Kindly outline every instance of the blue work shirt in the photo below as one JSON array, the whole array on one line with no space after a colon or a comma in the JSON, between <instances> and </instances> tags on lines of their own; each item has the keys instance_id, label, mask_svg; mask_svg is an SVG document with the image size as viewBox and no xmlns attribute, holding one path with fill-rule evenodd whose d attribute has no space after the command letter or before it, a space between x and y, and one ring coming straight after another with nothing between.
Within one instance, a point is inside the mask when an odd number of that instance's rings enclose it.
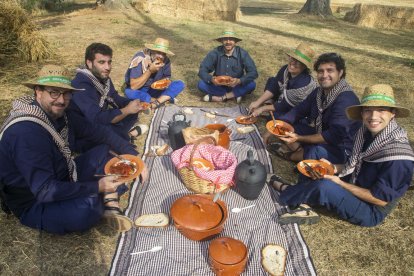
<instances>
[{"instance_id":1,"label":"blue work shirt","mask_svg":"<svg viewBox=\"0 0 414 276\"><path fill-rule=\"evenodd\" d=\"M151 74L149 78L145 83L140 89L144 87L150 87L153 82L166 78L171 78L171 62L169 58L165 56L164 62L164 66L160 68L157 72ZM137 66L132 68L128 68L128 69L125 74L125 82L127 86L127 88L131 88L130 85L130 78L134 79L138 78L143 75L142 66L142 62L137 65ZM143 51L139 51L133 56L132 60L139 56L144 57L145 57L145 55Z\"/></svg>"},{"instance_id":2,"label":"blue work shirt","mask_svg":"<svg viewBox=\"0 0 414 276\"><path fill-rule=\"evenodd\" d=\"M111 121L117 116L121 114L120 108L125 107L131 100L128 99L119 95L115 89L111 80L110 83L110 88L108 96L113 98L115 103L119 106L117 108L111 105L106 101L101 109L99 106L101 95L97 90L90 79L86 75L77 72L77 74L71 83L73 87L86 90L74 93L70 106L71 109L87 118L91 122L106 125L111 125Z\"/></svg>"},{"instance_id":3,"label":"blue work shirt","mask_svg":"<svg viewBox=\"0 0 414 276\"><path fill-rule=\"evenodd\" d=\"M37 123L27 121L23 121L14 124L6 129L0 142L0 180L5 186L8 206L17 216L36 202L54 202L98 194L98 180L72 183L70 178L66 159L57 146L49 132ZM82 151L77 144L78 138L86 138L98 144L108 144L115 152L134 154L138 154L131 144L110 131L107 128L89 123L86 119L72 112L67 112L69 129L68 136L69 148L74 152ZM53 122L57 131L64 127L65 123L63 117Z\"/></svg>"},{"instance_id":4,"label":"blue work shirt","mask_svg":"<svg viewBox=\"0 0 414 276\"><path fill-rule=\"evenodd\" d=\"M273 98L275 101L274 105L275 109L275 116L278 117L288 112L292 109L292 106L287 102L285 98L278 100L283 92L280 87L279 82L283 84L284 82L284 73L288 65L284 65L278 72L275 77L269 77L265 86L265 90L270 92L274 95ZM287 85L287 90L294 89L298 89L307 86L312 80L311 75L305 70L298 75L292 78L289 72L288 74L289 78Z\"/></svg>"},{"instance_id":5,"label":"blue work shirt","mask_svg":"<svg viewBox=\"0 0 414 276\"><path fill-rule=\"evenodd\" d=\"M255 80L258 76L257 70L255 64L253 60L250 56L247 51L236 45L231 56L227 56L225 53L224 46L219 46L213 50L209 52L200 65L198 76L207 83L212 83L211 81L213 76L224 76L230 76L234 78L239 78L242 86ZM210 75L213 71L213 75Z\"/></svg>"},{"instance_id":6,"label":"blue work shirt","mask_svg":"<svg viewBox=\"0 0 414 276\"><path fill-rule=\"evenodd\" d=\"M333 145L341 149L341 152L346 152L351 153L353 147L355 134L361 126L361 122L348 119L346 115L346 108L353 105L359 105L360 103L358 98L353 91L344 91L338 95L338 96L330 106L323 112L322 119L322 131L321 135L328 144ZM318 110L316 97L318 89L317 87L305 100L285 114L277 118L283 121L293 124L307 117L309 122L315 123L317 117L319 113Z\"/></svg>"}]
</instances>

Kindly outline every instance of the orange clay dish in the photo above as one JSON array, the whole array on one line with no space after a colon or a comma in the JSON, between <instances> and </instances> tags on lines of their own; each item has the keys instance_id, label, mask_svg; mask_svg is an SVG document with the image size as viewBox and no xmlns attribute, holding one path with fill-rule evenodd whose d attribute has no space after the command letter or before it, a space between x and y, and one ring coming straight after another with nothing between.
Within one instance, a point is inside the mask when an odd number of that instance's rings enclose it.
<instances>
[{"instance_id":1,"label":"orange clay dish","mask_svg":"<svg viewBox=\"0 0 414 276\"><path fill-rule=\"evenodd\" d=\"M226 85L230 84L230 83L232 79L232 77L228 76L215 76L214 79L218 84L222 85Z\"/></svg>"},{"instance_id":2,"label":"orange clay dish","mask_svg":"<svg viewBox=\"0 0 414 276\"><path fill-rule=\"evenodd\" d=\"M276 125L275 126L273 120L266 122L266 128L269 132L278 137L286 137L286 132L294 132L294 127L289 124L285 122L278 120L274 120L276 121Z\"/></svg>"},{"instance_id":3,"label":"orange clay dish","mask_svg":"<svg viewBox=\"0 0 414 276\"><path fill-rule=\"evenodd\" d=\"M125 154L120 156L131 162L126 162L115 157L108 161L105 166L104 170L105 174L111 174L120 175L118 180L124 181L128 181L134 179L140 175L144 167L144 162L138 157L133 155Z\"/></svg>"},{"instance_id":4,"label":"orange clay dish","mask_svg":"<svg viewBox=\"0 0 414 276\"><path fill-rule=\"evenodd\" d=\"M330 164L319 160L315 160L309 159L311 160L304 160L298 163L297 166L299 172L306 176L311 177L311 176L306 167L305 163L312 167L312 170L319 174L319 175L323 177L325 175L333 175L334 173L334 167Z\"/></svg>"},{"instance_id":5,"label":"orange clay dish","mask_svg":"<svg viewBox=\"0 0 414 276\"><path fill-rule=\"evenodd\" d=\"M248 125L256 123L258 119L257 117L242 115L240 116L239 116L235 119L237 123L245 125Z\"/></svg>"},{"instance_id":6,"label":"orange clay dish","mask_svg":"<svg viewBox=\"0 0 414 276\"><path fill-rule=\"evenodd\" d=\"M151 84L151 88L159 90L162 90L168 88L168 87L171 83L171 80L167 79L163 79L156 81Z\"/></svg>"}]
</instances>

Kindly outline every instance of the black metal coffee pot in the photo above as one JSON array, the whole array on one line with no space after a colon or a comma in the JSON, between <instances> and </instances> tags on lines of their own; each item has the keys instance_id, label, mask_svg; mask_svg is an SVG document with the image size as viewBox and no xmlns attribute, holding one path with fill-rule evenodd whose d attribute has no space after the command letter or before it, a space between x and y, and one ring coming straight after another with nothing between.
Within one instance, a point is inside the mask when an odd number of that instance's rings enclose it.
<instances>
[{"instance_id":1,"label":"black metal coffee pot","mask_svg":"<svg viewBox=\"0 0 414 276\"><path fill-rule=\"evenodd\" d=\"M253 151L249 150L247 154L247 159L238 164L235 171L235 180L236 186L241 196L248 200L252 200L257 199L266 182L267 174L265 167L262 163L257 160L253 159Z\"/></svg>"},{"instance_id":2,"label":"black metal coffee pot","mask_svg":"<svg viewBox=\"0 0 414 276\"><path fill-rule=\"evenodd\" d=\"M168 135L170 143L171 148L174 150L178 149L184 146L185 146L185 141L182 132L182 130L190 126L191 122L192 121L186 122L186 118L185 114L181 112L176 112L173 116L172 120L168 122Z\"/></svg>"}]
</instances>

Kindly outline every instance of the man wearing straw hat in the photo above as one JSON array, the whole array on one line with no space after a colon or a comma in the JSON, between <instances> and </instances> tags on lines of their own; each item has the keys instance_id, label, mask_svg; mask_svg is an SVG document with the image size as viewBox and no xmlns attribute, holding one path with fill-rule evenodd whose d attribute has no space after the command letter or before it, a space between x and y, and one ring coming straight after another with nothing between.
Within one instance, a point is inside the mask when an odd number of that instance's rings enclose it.
<instances>
[{"instance_id":1,"label":"man wearing straw hat","mask_svg":"<svg viewBox=\"0 0 414 276\"><path fill-rule=\"evenodd\" d=\"M281 193L280 198L281 202L289 206L296 206L302 203L306 203L310 205L321 205L334 212L341 218L355 224L363 226L374 226L382 222L395 206L408 189L413 175L414 154L409 142L406 131L398 125L395 118L409 116L409 110L396 105L392 87L386 84L378 84L366 88L362 97L361 104L348 107L346 111L348 117L353 120L362 121L363 125L356 134L356 138L351 157L345 165L335 165L335 172L340 172L339 176L325 175L323 179L309 179L300 181L297 185L291 186L287 182L275 181L271 183ZM304 212L299 209L289 214L282 215L280 219L283 222L309 223L309 212ZM321 159L329 165L329 161Z\"/></svg>"},{"instance_id":2,"label":"man wearing straw hat","mask_svg":"<svg viewBox=\"0 0 414 276\"><path fill-rule=\"evenodd\" d=\"M257 87L254 81L258 76L257 70L254 62L246 50L236 45L239 42L243 40L237 36L236 32L230 29L226 29L222 33L216 40L222 44L208 53L200 65L198 76L201 78L198 84L198 89L207 95L203 96L203 101L210 102L224 102L229 99L236 98L236 102L240 103L244 95L251 92ZM218 82L218 76L226 76L230 77L230 81L225 84Z\"/></svg>"},{"instance_id":3,"label":"man wearing straw hat","mask_svg":"<svg viewBox=\"0 0 414 276\"><path fill-rule=\"evenodd\" d=\"M144 109L138 100L132 101L119 95L114 86L110 77L110 73L112 68L112 49L107 45L100 43L92 43L87 48L85 52L85 65L75 71L78 73L72 81L72 85L77 88L85 89L84 93L78 93L74 95L70 107L74 111L80 114L93 123L103 125L110 128L114 132L126 140L131 141L148 130L148 126L137 123L138 117L138 113ZM85 145L89 142L84 141Z\"/></svg>"},{"instance_id":4,"label":"man wearing straw hat","mask_svg":"<svg viewBox=\"0 0 414 276\"><path fill-rule=\"evenodd\" d=\"M302 102L318 85L312 76L310 70L313 65L313 60L315 52L307 43L300 43L297 48L286 52L288 59L288 63L281 68L275 77L271 77L267 81L264 92L257 100L252 102L249 106L249 112L255 117L267 112L274 112L274 117L279 117L289 111L295 106Z\"/></svg>"},{"instance_id":5,"label":"man wearing straw hat","mask_svg":"<svg viewBox=\"0 0 414 276\"><path fill-rule=\"evenodd\" d=\"M71 86L67 71L61 66L45 65L40 71L36 80L23 84L34 90L34 96L25 96L14 101L10 115L0 129L0 193L3 205L18 218L22 224L37 229L58 234L87 230L98 222L104 215L109 223L122 232L132 227L132 221L120 213L117 188L124 183L117 180L117 176L106 176L99 179L94 174L103 174L103 167L109 158L108 151L112 149L117 152L138 155L131 144L103 127L92 124L77 114L66 110L74 93L85 93ZM79 137L86 138L99 145L86 151L82 150L77 143ZM73 159L73 152L80 153Z\"/></svg>"},{"instance_id":6,"label":"man wearing straw hat","mask_svg":"<svg viewBox=\"0 0 414 276\"><path fill-rule=\"evenodd\" d=\"M354 135L360 126L360 122L349 120L346 116L345 111L348 106L359 104L358 98L345 79L346 73L345 61L341 56L335 53L326 53L319 56L314 65L314 69L317 73L317 78L320 86L315 89L306 99L292 109L287 113L278 118L294 125L295 133L287 132L285 137L280 138L285 144L272 144L268 146L268 150L287 160L296 161L300 161L304 159L316 159L325 158L334 163L345 163L353 147Z\"/></svg>"},{"instance_id":7,"label":"man wearing straw hat","mask_svg":"<svg viewBox=\"0 0 414 276\"><path fill-rule=\"evenodd\" d=\"M139 51L134 55L126 72L125 77L126 88L125 91L126 96L130 99L138 99L145 102L151 102L152 108L156 108L168 101L173 102L177 95L182 92L185 87L184 81L179 80L175 80L171 82L167 88L159 89L155 89L150 86L157 81L171 78L171 62L168 56L174 56L174 53L169 50L169 40L161 38L156 38L154 43L146 43L144 50Z\"/></svg>"}]
</instances>

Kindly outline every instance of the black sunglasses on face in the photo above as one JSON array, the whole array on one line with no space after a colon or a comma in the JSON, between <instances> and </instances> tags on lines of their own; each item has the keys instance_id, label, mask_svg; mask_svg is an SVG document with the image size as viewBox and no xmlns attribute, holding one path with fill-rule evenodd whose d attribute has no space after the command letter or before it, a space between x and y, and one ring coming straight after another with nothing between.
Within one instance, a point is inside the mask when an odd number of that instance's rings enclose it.
<instances>
[{"instance_id":1,"label":"black sunglasses on face","mask_svg":"<svg viewBox=\"0 0 414 276\"><path fill-rule=\"evenodd\" d=\"M55 90L51 89L46 89L46 88L43 90L49 93L51 98L53 99L57 99L62 95L64 99L70 99L72 96L72 91Z\"/></svg>"}]
</instances>

